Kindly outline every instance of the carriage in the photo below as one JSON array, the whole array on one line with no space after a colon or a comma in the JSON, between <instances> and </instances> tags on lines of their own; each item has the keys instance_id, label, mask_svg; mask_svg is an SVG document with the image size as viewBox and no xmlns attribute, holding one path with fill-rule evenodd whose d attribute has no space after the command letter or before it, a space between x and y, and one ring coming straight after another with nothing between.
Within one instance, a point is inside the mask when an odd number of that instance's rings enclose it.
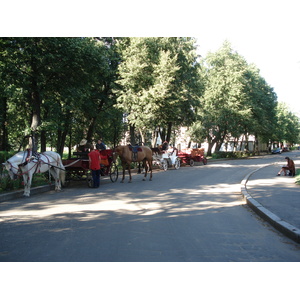
<instances>
[{"instance_id":1,"label":"carriage","mask_svg":"<svg viewBox=\"0 0 300 300\"><path fill-rule=\"evenodd\" d=\"M198 148L194 149L189 148L185 149L182 149L182 150L178 152L178 156L181 161L181 164L187 164L191 166L195 166L195 162L202 162L205 166L207 163L207 159L204 155L204 148Z\"/></svg>"},{"instance_id":2,"label":"carriage","mask_svg":"<svg viewBox=\"0 0 300 300\"><path fill-rule=\"evenodd\" d=\"M66 171L65 185L69 185L71 181L81 181L85 180L90 188L93 186L93 181L91 171L89 168L89 162L88 153L84 152L72 152L75 157L68 159L62 161ZM101 176L109 176L112 182L116 182L118 178L118 169L116 164L113 160L113 150L109 149L100 151L101 160L100 171Z\"/></svg>"},{"instance_id":3,"label":"carriage","mask_svg":"<svg viewBox=\"0 0 300 300\"><path fill-rule=\"evenodd\" d=\"M167 171L169 167L174 167L176 170L180 168L180 160L178 156L177 155L177 149L174 148L172 152L165 151L165 152L157 150L157 152L154 148L152 149L153 153L153 164L157 166L161 169L165 171Z\"/></svg>"}]
</instances>

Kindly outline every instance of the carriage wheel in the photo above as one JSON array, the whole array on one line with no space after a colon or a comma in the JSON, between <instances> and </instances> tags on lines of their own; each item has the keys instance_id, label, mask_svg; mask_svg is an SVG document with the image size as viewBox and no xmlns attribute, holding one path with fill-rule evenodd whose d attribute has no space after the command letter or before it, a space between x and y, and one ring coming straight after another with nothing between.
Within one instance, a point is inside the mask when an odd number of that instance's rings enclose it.
<instances>
[{"instance_id":1,"label":"carriage wheel","mask_svg":"<svg viewBox=\"0 0 300 300\"><path fill-rule=\"evenodd\" d=\"M65 178L64 185L62 186L67 187L69 186L71 181L72 175L70 171L66 171L65 176Z\"/></svg>"},{"instance_id":2,"label":"carriage wheel","mask_svg":"<svg viewBox=\"0 0 300 300\"><path fill-rule=\"evenodd\" d=\"M162 170L167 171L168 167L168 164L166 160L164 158L161 162L160 167Z\"/></svg>"},{"instance_id":3,"label":"carriage wheel","mask_svg":"<svg viewBox=\"0 0 300 300\"><path fill-rule=\"evenodd\" d=\"M206 157L204 157L203 160L203 165L206 165L207 163L208 162Z\"/></svg>"},{"instance_id":4,"label":"carriage wheel","mask_svg":"<svg viewBox=\"0 0 300 300\"><path fill-rule=\"evenodd\" d=\"M88 187L92 188L93 186L93 180L92 175L90 170L89 170L86 175L86 178Z\"/></svg>"},{"instance_id":5,"label":"carriage wheel","mask_svg":"<svg viewBox=\"0 0 300 300\"><path fill-rule=\"evenodd\" d=\"M174 167L176 170L180 168L180 159L178 158L176 158L175 162Z\"/></svg>"},{"instance_id":6,"label":"carriage wheel","mask_svg":"<svg viewBox=\"0 0 300 300\"><path fill-rule=\"evenodd\" d=\"M110 166L110 168L109 172L110 178L112 182L116 182L118 178L118 169L116 163L112 162Z\"/></svg>"},{"instance_id":7,"label":"carriage wheel","mask_svg":"<svg viewBox=\"0 0 300 300\"><path fill-rule=\"evenodd\" d=\"M195 163L193 159L190 159L190 163L189 163L192 168L195 164Z\"/></svg>"}]
</instances>

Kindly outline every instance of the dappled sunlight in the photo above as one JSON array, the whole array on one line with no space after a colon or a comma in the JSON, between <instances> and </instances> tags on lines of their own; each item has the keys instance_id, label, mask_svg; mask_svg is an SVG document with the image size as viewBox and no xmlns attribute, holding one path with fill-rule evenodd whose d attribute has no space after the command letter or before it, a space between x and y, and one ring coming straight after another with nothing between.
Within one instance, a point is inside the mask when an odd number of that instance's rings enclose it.
<instances>
[{"instance_id":1,"label":"dappled sunlight","mask_svg":"<svg viewBox=\"0 0 300 300\"><path fill-rule=\"evenodd\" d=\"M287 176L281 176L275 177L274 175L274 178L266 178L256 179L252 179L247 182L247 188L256 187L264 187L273 186L274 184L274 180L276 183L277 188L278 186L287 187L289 184L294 185L294 182L291 177Z\"/></svg>"},{"instance_id":2,"label":"dappled sunlight","mask_svg":"<svg viewBox=\"0 0 300 300\"><path fill-rule=\"evenodd\" d=\"M186 189L188 190L182 189L178 190L174 189L170 191L172 191L175 193L182 193L192 195L196 195L206 193L212 194L217 193L215 194L224 193L231 193L240 192L240 184L218 184L214 185L211 185L205 186L204 185L202 189Z\"/></svg>"},{"instance_id":3,"label":"dappled sunlight","mask_svg":"<svg viewBox=\"0 0 300 300\"><path fill-rule=\"evenodd\" d=\"M105 193L101 198L101 193L78 195L76 201L53 203L49 202L27 203L20 207L10 209L0 214L0 221L4 221L9 219L17 221L33 219L46 218L53 216L61 217L63 215L71 215L81 221L87 221L95 219L107 218L107 212L111 212L123 214L135 214L138 216L151 216L163 213L167 213L167 217L173 217L180 214L193 213L193 214L216 209L233 207L245 203L235 194L240 193L240 184L218 184L216 185L202 185L197 188L191 189L171 189L167 192L161 193L151 190L145 190L141 193L135 195L133 192L122 192L111 195L108 201ZM214 200L208 201L206 195L213 195L215 196ZM233 200L228 202L228 196Z\"/></svg>"}]
</instances>

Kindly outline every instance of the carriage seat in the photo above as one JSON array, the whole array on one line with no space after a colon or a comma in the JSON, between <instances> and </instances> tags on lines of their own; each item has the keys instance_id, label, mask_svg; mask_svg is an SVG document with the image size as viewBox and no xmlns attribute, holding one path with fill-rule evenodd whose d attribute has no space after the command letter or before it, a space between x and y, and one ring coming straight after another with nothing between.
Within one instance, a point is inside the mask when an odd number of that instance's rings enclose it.
<instances>
[{"instance_id":1,"label":"carriage seat","mask_svg":"<svg viewBox=\"0 0 300 300\"><path fill-rule=\"evenodd\" d=\"M77 157L75 158L84 159L88 159L88 152L73 152L73 155Z\"/></svg>"}]
</instances>

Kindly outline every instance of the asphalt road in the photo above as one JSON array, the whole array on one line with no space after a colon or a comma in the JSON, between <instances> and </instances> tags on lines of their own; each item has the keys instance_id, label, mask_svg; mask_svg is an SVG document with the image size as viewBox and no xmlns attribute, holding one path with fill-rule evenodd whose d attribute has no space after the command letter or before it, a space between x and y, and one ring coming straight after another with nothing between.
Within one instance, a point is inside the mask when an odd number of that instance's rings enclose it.
<instances>
[{"instance_id":1,"label":"asphalt road","mask_svg":"<svg viewBox=\"0 0 300 300\"><path fill-rule=\"evenodd\" d=\"M125 183L111 183L109 178L102 178L100 189L91 189L82 184L74 184L58 193L53 191L0 204L0 261L37 262L136 262L257 262L300 261L300 246L276 231L247 207L240 193L240 183L247 174L261 165L275 161L278 157L270 156L265 158L217 162L193 167L183 167L178 170L170 169L166 172L156 170L153 175L153 181L142 181L142 175L134 175L132 183L127 183L127 176Z\"/></svg>"}]
</instances>

